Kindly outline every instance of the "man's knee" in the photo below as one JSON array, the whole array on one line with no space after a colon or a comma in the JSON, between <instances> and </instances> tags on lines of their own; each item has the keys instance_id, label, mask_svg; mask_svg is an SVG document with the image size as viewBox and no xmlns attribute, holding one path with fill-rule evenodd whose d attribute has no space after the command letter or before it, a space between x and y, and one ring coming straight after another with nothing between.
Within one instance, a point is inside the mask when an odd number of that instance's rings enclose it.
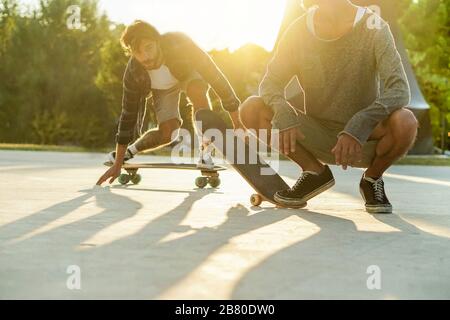
<instances>
[{"instance_id":1,"label":"man's knee","mask_svg":"<svg viewBox=\"0 0 450 320\"><path fill-rule=\"evenodd\" d=\"M403 153L407 153L413 146L416 140L417 134L418 133L419 123L413 112L405 108L403 108L393 113L390 117L388 123L388 127L392 137L394 141L394 148Z\"/></svg>"},{"instance_id":2,"label":"man's knee","mask_svg":"<svg viewBox=\"0 0 450 320\"><path fill-rule=\"evenodd\" d=\"M405 108L404 108L397 111L392 114L389 120L389 129L392 133L395 138L408 140L412 139L414 140L416 136L419 127L419 123L413 112Z\"/></svg>"},{"instance_id":3,"label":"man's knee","mask_svg":"<svg viewBox=\"0 0 450 320\"><path fill-rule=\"evenodd\" d=\"M174 141L178 138L181 125L181 122L177 119L173 119L163 123L159 125L160 137L161 141L159 142L162 144L168 144Z\"/></svg>"},{"instance_id":4,"label":"man's knee","mask_svg":"<svg viewBox=\"0 0 450 320\"><path fill-rule=\"evenodd\" d=\"M246 99L240 108L240 116L241 120L246 127L250 129L256 127L256 123L260 123L259 118L262 117L269 119L273 118L273 114L270 109L270 108L266 106L262 98L258 96L253 96Z\"/></svg>"}]
</instances>

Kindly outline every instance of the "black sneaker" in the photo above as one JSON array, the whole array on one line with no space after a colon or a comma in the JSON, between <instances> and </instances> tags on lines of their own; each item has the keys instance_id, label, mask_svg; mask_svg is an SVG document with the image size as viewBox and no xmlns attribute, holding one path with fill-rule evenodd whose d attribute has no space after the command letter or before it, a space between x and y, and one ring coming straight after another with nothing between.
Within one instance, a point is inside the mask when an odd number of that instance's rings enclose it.
<instances>
[{"instance_id":1,"label":"black sneaker","mask_svg":"<svg viewBox=\"0 0 450 320\"><path fill-rule=\"evenodd\" d=\"M287 206L300 206L306 203L307 201L329 189L335 185L335 180L329 166L325 166L325 170L321 174L305 171L294 186L287 190L280 191L275 194L274 199L281 204Z\"/></svg>"},{"instance_id":2,"label":"black sneaker","mask_svg":"<svg viewBox=\"0 0 450 320\"><path fill-rule=\"evenodd\" d=\"M116 156L116 151L113 151L108 154L108 163L114 163ZM127 149L125 155L124 159L124 163L130 160L134 157L131 152Z\"/></svg>"},{"instance_id":3,"label":"black sneaker","mask_svg":"<svg viewBox=\"0 0 450 320\"><path fill-rule=\"evenodd\" d=\"M384 182L382 178L376 180L363 176L360 183L360 191L363 198L366 202L365 206L368 213L375 214L391 214L393 209L391 204L386 196L384 186Z\"/></svg>"}]
</instances>

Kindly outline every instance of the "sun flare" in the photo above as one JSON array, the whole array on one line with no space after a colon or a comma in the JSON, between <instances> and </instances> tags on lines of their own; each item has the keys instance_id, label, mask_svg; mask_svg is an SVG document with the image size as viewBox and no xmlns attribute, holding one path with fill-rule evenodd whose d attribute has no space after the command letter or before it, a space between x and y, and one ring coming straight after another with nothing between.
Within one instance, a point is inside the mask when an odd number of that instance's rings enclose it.
<instances>
[{"instance_id":1,"label":"sun flare","mask_svg":"<svg viewBox=\"0 0 450 320\"><path fill-rule=\"evenodd\" d=\"M129 23L136 19L143 19L156 26L161 32L176 31L181 31L189 35L204 48L208 50L214 48L218 49L227 48L234 50L247 43L255 43L269 50L273 48L283 16L285 7L285 0L169 0L130 0L125 2L121 0L101 0L100 5L101 9L105 11L111 19L118 22Z\"/></svg>"}]
</instances>

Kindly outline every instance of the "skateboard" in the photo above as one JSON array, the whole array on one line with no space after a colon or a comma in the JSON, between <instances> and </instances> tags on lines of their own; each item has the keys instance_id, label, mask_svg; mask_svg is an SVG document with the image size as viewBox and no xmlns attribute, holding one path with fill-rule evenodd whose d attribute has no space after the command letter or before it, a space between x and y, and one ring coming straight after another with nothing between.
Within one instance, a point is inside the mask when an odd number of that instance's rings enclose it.
<instances>
[{"instance_id":1,"label":"skateboard","mask_svg":"<svg viewBox=\"0 0 450 320\"><path fill-rule=\"evenodd\" d=\"M141 175L137 173L139 169L162 169L185 170L191 170L200 171L201 176L197 177L195 181L196 186L201 189L205 188L209 184L213 188L219 188L221 181L219 177L219 172L227 169L223 166L215 166L213 170L203 169L197 168L197 164L186 164L164 163L125 163L121 168L127 172L121 174L118 178L118 182L124 186L130 182L136 185L140 183L142 179ZM110 167L114 164L111 162L105 162L104 165Z\"/></svg>"},{"instance_id":2,"label":"skateboard","mask_svg":"<svg viewBox=\"0 0 450 320\"><path fill-rule=\"evenodd\" d=\"M212 129L218 130L223 134L222 145L227 146L226 140L231 138L234 139L241 139L232 134L226 134L227 126L220 116L212 111L208 110L198 110L195 116L197 122L201 122L201 130L206 139L211 139L211 143L224 157L231 165L247 182L256 192L250 198L250 203L255 206L259 206L265 201L274 204L278 207L285 207L275 201L274 196L276 192L290 188L288 184L261 158L256 150L250 147L247 143L243 143L245 150L245 161L240 162L236 161L237 156L236 147L231 154L227 154L227 147L218 146L214 140L213 134L209 138L207 130ZM291 208L302 208L306 206L306 203L302 206ZM256 159L256 161L250 162L249 159ZM266 174L262 174L263 167ZM266 175L270 171L272 175Z\"/></svg>"}]
</instances>

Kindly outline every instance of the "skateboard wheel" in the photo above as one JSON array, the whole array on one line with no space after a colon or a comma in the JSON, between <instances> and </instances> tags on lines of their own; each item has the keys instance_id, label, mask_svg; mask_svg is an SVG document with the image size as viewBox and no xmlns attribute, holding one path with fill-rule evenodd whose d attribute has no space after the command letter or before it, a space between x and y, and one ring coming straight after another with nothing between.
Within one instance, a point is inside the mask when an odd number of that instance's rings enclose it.
<instances>
[{"instance_id":1,"label":"skateboard wheel","mask_svg":"<svg viewBox=\"0 0 450 320\"><path fill-rule=\"evenodd\" d=\"M208 183L208 179L205 177L199 177L195 180L195 184L198 188L202 189L205 188Z\"/></svg>"},{"instance_id":2,"label":"skateboard wheel","mask_svg":"<svg viewBox=\"0 0 450 320\"><path fill-rule=\"evenodd\" d=\"M123 185L126 185L130 180L130 176L127 174L121 174L118 179L119 183Z\"/></svg>"},{"instance_id":3,"label":"skateboard wheel","mask_svg":"<svg viewBox=\"0 0 450 320\"><path fill-rule=\"evenodd\" d=\"M140 174L136 174L131 177L131 182L136 185L140 183L142 179L141 175Z\"/></svg>"},{"instance_id":4,"label":"skateboard wheel","mask_svg":"<svg viewBox=\"0 0 450 320\"><path fill-rule=\"evenodd\" d=\"M253 194L250 199L251 204L254 206L259 206L261 205L263 201L262 197L258 194Z\"/></svg>"},{"instance_id":5,"label":"skateboard wheel","mask_svg":"<svg viewBox=\"0 0 450 320\"><path fill-rule=\"evenodd\" d=\"M212 188L216 188L220 186L221 182L220 178L218 177L212 177L210 178L209 179L209 184Z\"/></svg>"}]
</instances>

